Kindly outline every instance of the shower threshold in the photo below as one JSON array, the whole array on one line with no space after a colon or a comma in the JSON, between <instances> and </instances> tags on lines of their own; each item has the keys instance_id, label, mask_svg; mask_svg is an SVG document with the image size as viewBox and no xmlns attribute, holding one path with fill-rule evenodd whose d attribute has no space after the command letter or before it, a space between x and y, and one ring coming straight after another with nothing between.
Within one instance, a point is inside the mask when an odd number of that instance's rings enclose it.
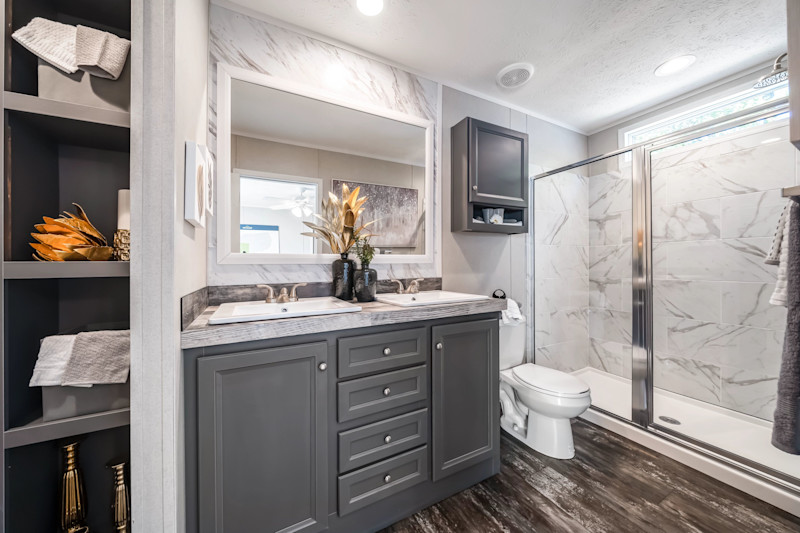
<instances>
[{"instance_id":1,"label":"shower threshold","mask_svg":"<svg viewBox=\"0 0 800 533\"><path fill-rule=\"evenodd\" d=\"M693 399L661 389L654 388L653 418L664 426L662 416L679 421L681 425L669 425L672 429L690 438L729 452L800 480L800 457L784 453L771 445L772 423L767 421ZM631 380L593 368L588 367L574 372L590 386L593 406L629 421L631 416Z\"/></svg>"}]
</instances>

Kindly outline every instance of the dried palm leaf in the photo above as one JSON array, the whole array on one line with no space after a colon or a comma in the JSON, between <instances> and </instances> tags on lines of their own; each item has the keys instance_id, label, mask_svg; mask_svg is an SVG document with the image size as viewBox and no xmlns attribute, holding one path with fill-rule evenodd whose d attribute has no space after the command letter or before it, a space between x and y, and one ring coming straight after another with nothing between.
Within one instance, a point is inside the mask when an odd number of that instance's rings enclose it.
<instances>
[{"instance_id":1,"label":"dried palm leaf","mask_svg":"<svg viewBox=\"0 0 800 533\"><path fill-rule=\"evenodd\" d=\"M48 246L38 243L30 243L30 246L34 248L40 257L47 261L63 261L59 256L55 254L54 250Z\"/></svg>"},{"instance_id":2,"label":"dried palm leaf","mask_svg":"<svg viewBox=\"0 0 800 533\"><path fill-rule=\"evenodd\" d=\"M77 246L85 245L86 243L82 240L77 239L61 235L31 233L31 236L42 244L49 246L55 250L72 251Z\"/></svg>"},{"instance_id":3,"label":"dried palm leaf","mask_svg":"<svg viewBox=\"0 0 800 533\"><path fill-rule=\"evenodd\" d=\"M113 254L113 248L106 246L86 246L74 248L74 252L81 255L90 261L109 261Z\"/></svg>"}]
</instances>

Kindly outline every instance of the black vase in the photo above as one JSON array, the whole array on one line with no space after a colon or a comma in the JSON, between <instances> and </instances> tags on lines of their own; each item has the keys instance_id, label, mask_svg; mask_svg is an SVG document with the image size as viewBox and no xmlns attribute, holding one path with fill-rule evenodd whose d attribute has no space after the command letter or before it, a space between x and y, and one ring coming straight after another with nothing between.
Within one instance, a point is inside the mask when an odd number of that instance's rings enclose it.
<instances>
[{"instance_id":1,"label":"black vase","mask_svg":"<svg viewBox=\"0 0 800 533\"><path fill-rule=\"evenodd\" d=\"M375 301L377 292L377 274L376 270L368 268L368 264L367 267L355 272L355 296L358 302L370 302Z\"/></svg>"},{"instance_id":2,"label":"black vase","mask_svg":"<svg viewBox=\"0 0 800 533\"><path fill-rule=\"evenodd\" d=\"M348 259L348 253L342 253L340 259L335 260L332 265L334 292L334 296L339 299L347 301L351 301L353 297L355 261Z\"/></svg>"}]
</instances>

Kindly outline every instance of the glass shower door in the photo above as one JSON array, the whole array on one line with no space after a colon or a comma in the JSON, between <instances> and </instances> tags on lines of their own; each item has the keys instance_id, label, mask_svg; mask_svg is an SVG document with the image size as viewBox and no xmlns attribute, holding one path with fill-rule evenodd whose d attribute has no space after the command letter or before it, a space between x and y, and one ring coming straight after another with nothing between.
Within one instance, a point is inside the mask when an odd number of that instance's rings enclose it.
<instances>
[{"instance_id":1,"label":"glass shower door","mask_svg":"<svg viewBox=\"0 0 800 533\"><path fill-rule=\"evenodd\" d=\"M798 183L796 152L787 140L788 128L785 116L775 113L737 122L713 134L682 139L647 150L651 204L652 326L652 427L697 443L783 477L800 479L800 458L784 453L769 445L786 316L785 307L770 304L778 267L764 263L781 213L788 200L781 195L781 189Z\"/></svg>"}]
</instances>

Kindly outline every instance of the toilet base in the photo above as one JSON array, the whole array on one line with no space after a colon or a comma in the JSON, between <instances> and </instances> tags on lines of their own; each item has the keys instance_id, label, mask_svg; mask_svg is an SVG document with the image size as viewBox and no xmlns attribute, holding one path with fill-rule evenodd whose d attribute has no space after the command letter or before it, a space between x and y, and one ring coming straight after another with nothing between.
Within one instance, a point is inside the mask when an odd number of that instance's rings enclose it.
<instances>
[{"instance_id":1,"label":"toilet base","mask_svg":"<svg viewBox=\"0 0 800 533\"><path fill-rule=\"evenodd\" d=\"M501 426L508 434L539 453L558 459L573 459L575 451L570 419L557 419L548 417L529 411L527 418L527 428L515 426L501 418Z\"/></svg>"}]
</instances>

